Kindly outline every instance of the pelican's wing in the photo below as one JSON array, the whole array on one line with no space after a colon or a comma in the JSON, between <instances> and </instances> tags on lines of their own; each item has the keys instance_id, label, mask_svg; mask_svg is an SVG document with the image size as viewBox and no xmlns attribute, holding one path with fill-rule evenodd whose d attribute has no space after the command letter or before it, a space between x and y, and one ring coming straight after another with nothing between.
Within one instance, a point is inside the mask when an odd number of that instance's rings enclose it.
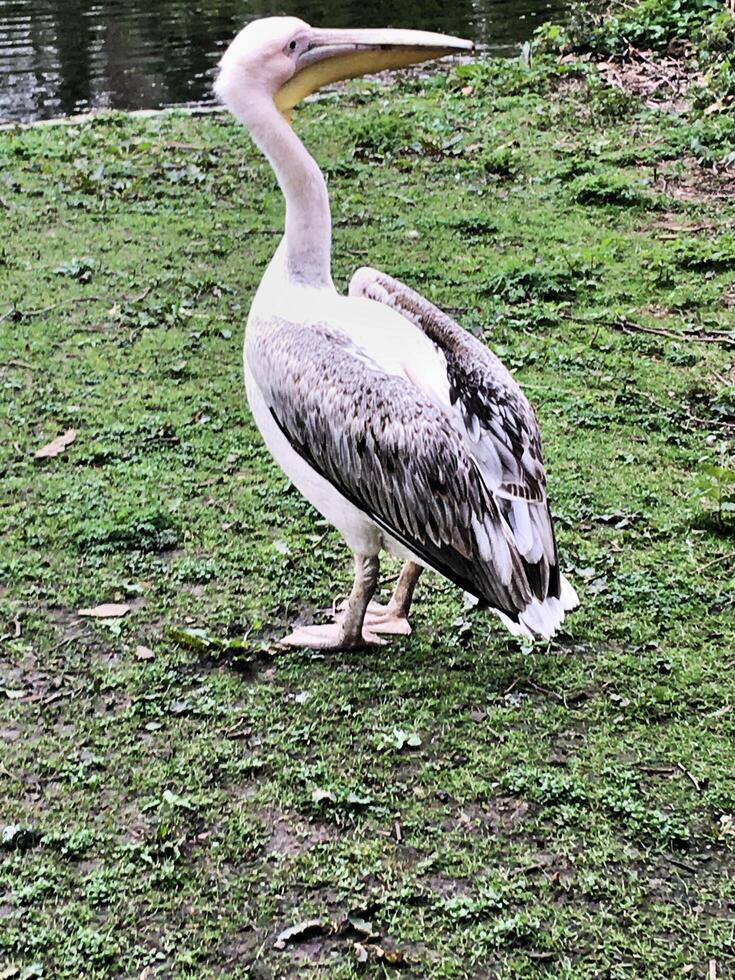
<instances>
[{"instance_id":1,"label":"pelican's wing","mask_svg":"<svg viewBox=\"0 0 735 980\"><path fill-rule=\"evenodd\" d=\"M530 606L538 604L510 530L462 438L444 412L406 378L387 374L341 333L319 325L307 326L274 319L266 330L260 327L247 355L250 368L277 425L300 456L344 496L425 563L499 611L516 629L550 633L561 617L555 614L551 626L544 621L524 622Z\"/></svg>"},{"instance_id":2,"label":"pelican's wing","mask_svg":"<svg viewBox=\"0 0 735 980\"><path fill-rule=\"evenodd\" d=\"M556 543L548 503L539 429L532 407L502 362L479 341L436 307L399 281L374 269L362 268L353 276L349 291L351 296L360 296L390 306L423 331L445 359L448 392L447 412L470 458L475 462L507 528L533 595L541 604L548 598L559 599L563 610L578 604L576 594L559 570ZM417 386L422 388L422 377L412 377Z\"/></svg>"}]
</instances>

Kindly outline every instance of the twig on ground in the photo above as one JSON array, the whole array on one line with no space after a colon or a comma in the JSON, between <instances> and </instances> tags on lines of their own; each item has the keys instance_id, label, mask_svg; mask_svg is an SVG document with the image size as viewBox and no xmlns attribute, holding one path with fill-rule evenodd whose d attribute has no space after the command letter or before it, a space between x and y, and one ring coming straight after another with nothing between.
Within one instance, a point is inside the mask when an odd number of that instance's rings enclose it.
<instances>
[{"instance_id":1,"label":"twig on ground","mask_svg":"<svg viewBox=\"0 0 735 980\"><path fill-rule=\"evenodd\" d=\"M2 367L16 367L21 368L27 370L33 370L33 367L25 362L17 360L10 360L3 362Z\"/></svg>"},{"instance_id":2,"label":"twig on ground","mask_svg":"<svg viewBox=\"0 0 735 980\"><path fill-rule=\"evenodd\" d=\"M136 303L140 302L147 297L151 290L152 286L148 285L141 293L130 296L124 296L123 298L126 303Z\"/></svg>"},{"instance_id":3,"label":"twig on ground","mask_svg":"<svg viewBox=\"0 0 735 980\"><path fill-rule=\"evenodd\" d=\"M663 765L654 765L638 764L637 768L648 774L659 775L664 775L671 776L677 771L677 767L669 764Z\"/></svg>"},{"instance_id":4,"label":"twig on ground","mask_svg":"<svg viewBox=\"0 0 735 980\"><path fill-rule=\"evenodd\" d=\"M45 706L49 705L68 696L68 692L64 691L56 691L51 694L45 697L40 699L42 704Z\"/></svg>"},{"instance_id":5,"label":"twig on ground","mask_svg":"<svg viewBox=\"0 0 735 980\"><path fill-rule=\"evenodd\" d=\"M248 738L252 733L252 729L244 719L240 719L234 724L223 731L224 737L231 739Z\"/></svg>"},{"instance_id":6,"label":"twig on ground","mask_svg":"<svg viewBox=\"0 0 735 980\"><path fill-rule=\"evenodd\" d=\"M510 870L509 874L512 877L519 875L536 871L541 871L548 880L549 876L546 869L546 865L542 863L532 863L534 864L520 866Z\"/></svg>"},{"instance_id":7,"label":"twig on ground","mask_svg":"<svg viewBox=\"0 0 735 980\"><path fill-rule=\"evenodd\" d=\"M726 704L705 716L709 718L714 718L716 719L722 717L727 714L732 710L732 704Z\"/></svg>"},{"instance_id":8,"label":"twig on ground","mask_svg":"<svg viewBox=\"0 0 735 980\"><path fill-rule=\"evenodd\" d=\"M18 639L21 635L21 627L20 620L16 617L13 621L14 629L12 633L7 633L0 637L0 642L12 639Z\"/></svg>"},{"instance_id":9,"label":"twig on ground","mask_svg":"<svg viewBox=\"0 0 735 980\"><path fill-rule=\"evenodd\" d=\"M690 781L698 793L701 793L701 785L694 775L690 771L684 767L682 763L677 763L677 769L687 777Z\"/></svg>"},{"instance_id":10,"label":"twig on ground","mask_svg":"<svg viewBox=\"0 0 735 980\"><path fill-rule=\"evenodd\" d=\"M81 638L82 634L73 634L63 638L63 639L46 651L46 656L56 652L60 649L72 642Z\"/></svg>"},{"instance_id":11,"label":"twig on ground","mask_svg":"<svg viewBox=\"0 0 735 980\"><path fill-rule=\"evenodd\" d=\"M725 560L733 556L729 554L723 554L718 556L714 559L708 562L701 566L698 566L698 571L700 572Z\"/></svg>"},{"instance_id":12,"label":"twig on ground","mask_svg":"<svg viewBox=\"0 0 735 980\"><path fill-rule=\"evenodd\" d=\"M0 317L0 322L13 317L19 320L43 315L63 306L83 302L102 301L100 296L83 296L60 301L43 308L32 310L21 310L15 305Z\"/></svg>"},{"instance_id":13,"label":"twig on ground","mask_svg":"<svg viewBox=\"0 0 735 980\"><path fill-rule=\"evenodd\" d=\"M721 344L727 347L735 347L735 341L730 332L701 329L686 329L680 332L646 326L630 320L624 316L620 316L613 319L586 318L565 312L560 312L560 317L591 326L597 326L602 325L627 334L640 333L651 334L674 340Z\"/></svg>"},{"instance_id":14,"label":"twig on ground","mask_svg":"<svg viewBox=\"0 0 735 980\"><path fill-rule=\"evenodd\" d=\"M37 310L19 311L22 318L26 318L39 316L52 311L62 306L82 302L92 302L101 301L101 298L97 296L86 296L80 297L70 298Z\"/></svg>"},{"instance_id":15,"label":"twig on ground","mask_svg":"<svg viewBox=\"0 0 735 980\"><path fill-rule=\"evenodd\" d=\"M686 870L693 874L697 873L699 869L697 867L672 856L666 856L666 860L673 864Z\"/></svg>"}]
</instances>

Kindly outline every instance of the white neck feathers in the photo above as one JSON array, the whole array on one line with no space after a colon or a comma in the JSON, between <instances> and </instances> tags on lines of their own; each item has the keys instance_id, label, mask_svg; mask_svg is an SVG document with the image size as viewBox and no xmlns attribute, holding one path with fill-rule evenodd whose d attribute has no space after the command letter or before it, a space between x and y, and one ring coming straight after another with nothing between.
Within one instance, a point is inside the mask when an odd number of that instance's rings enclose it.
<instances>
[{"instance_id":1,"label":"white neck feathers","mask_svg":"<svg viewBox=\"0 0 735 980\"><path fill-rule=\"evenodd\" d=\"M286 248L286 270L290 278L305 285L331 286L331 218L326 182L318 166L288 123L276 108L270 96L265 92L254 95L249 86L220 84L217 89L232 112L248 129L252 137L269 161L276 175L286 202L285 242Z\"/></svg>"}]
</instances>

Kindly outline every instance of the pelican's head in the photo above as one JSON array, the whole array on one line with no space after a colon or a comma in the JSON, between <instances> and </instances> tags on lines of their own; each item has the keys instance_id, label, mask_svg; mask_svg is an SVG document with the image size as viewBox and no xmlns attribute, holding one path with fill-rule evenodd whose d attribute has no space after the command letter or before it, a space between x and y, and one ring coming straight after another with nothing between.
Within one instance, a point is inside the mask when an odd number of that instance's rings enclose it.
<instances>
[{"instance_id":1,"label":"pelican's head","mask_svg":"<svg viewBox=\"0 0 735 980\"><path fill-rule=\"evenodd\" d=\"M215 85L216 94L239 115L247 115L249 106L262 101L263 96L268 96L285 116L303 98L329 83L391 68L403 67L424 61L473 50L473 42L437 33L397 29L317 29L294 17L272 17L251 22L236 36L221 59L219 76Z\"/></svg>"}]
</instances>

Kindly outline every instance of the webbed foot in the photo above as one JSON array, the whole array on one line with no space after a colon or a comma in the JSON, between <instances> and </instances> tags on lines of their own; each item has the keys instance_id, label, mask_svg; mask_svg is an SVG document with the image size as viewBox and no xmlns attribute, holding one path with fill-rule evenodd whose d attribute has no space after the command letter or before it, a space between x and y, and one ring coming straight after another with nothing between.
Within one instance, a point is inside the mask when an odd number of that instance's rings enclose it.
<instances>
[{"instance_id":1,"label":"webbed foot","mask_svg":"<svg viewBox=\"0 0 735 980\"><path fill-rule=\"evenodd\" d=\"M319 650L330 650L334 651L362 649L386 645L384 641L364 625L361 634L352 637L346 632L342 623L336 622L328 625L297 627L294 631L279 642L283 645Z\"/></svg>"},{"instance_id":2,"label":"webbed foot","mask_svg":"<svg viewBox=\"0 0 735 980\"><path fill-rule=\"evenodd\" d=\"M367 608L364 621L364 626L376 634L407 635L412 634L412 628L406 616L397 611L390 603L386 605L371 601ZM347 606L346 601L338 607L339 611L335 617L335 622L340 623L344 617Z\"/></svg>"}]
</instances>

